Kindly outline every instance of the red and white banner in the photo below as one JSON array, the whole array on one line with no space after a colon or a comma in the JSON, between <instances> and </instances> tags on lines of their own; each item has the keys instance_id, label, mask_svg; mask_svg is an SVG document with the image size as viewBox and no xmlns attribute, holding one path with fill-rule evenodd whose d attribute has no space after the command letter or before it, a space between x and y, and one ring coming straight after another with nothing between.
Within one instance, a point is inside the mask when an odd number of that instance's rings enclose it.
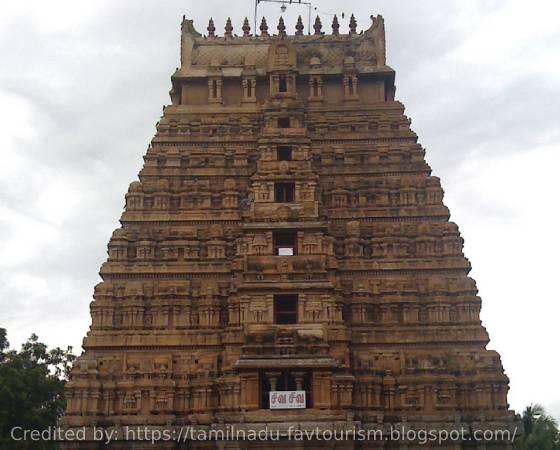
<instances>
[{"instance_id":1,"label":"red and white banner","mask_svg":"<svg viewBox=\"0 0 560 450\"><path fill-rule=\"evenodd\" d=\"M306 408L306 391L269 391L269 397L270 409L291 409Z\"/></svg>"}]
</instances>

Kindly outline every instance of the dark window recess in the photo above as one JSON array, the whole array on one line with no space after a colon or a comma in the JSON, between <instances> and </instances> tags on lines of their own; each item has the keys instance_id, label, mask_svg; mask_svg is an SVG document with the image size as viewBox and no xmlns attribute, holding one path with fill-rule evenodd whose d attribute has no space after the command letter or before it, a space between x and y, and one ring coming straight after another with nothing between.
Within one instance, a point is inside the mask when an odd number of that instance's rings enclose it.
<instances>
[{"instance_id":1,"label":"dark window recess","mask_svg":"<svg viewBox=\"0 0 560 450\"><path fill-rule=\"evenodd\" d=\"M272 389L271 390L271 385L268 378L263 371L260 375L260 379L261 407L263 409L270 409L270 402L269 393Z\"/></svg>"},{"instance_id":2,"label":"dark window recess","mask_svg":"<svg viewBox=\"0 0 560 450\"><path fill-rule=\"evenodd\" d=\"M298 387L306 392L306 408L312 407L312 374L309 370L304 372L301 386L297 386L295 378L297 376L288 369L275 371L275 378L276 382L275 391L289 391L298 390ZM270 408L269 399L269 393L272 389L269 377L264 370L260 374L261 408L266 409ZM301 372L297 374L298 378L302 376Z\"/></svg>"},{"instance_id":3,"label":"dark window recess","mask_svg":"<svg viewBox=\"0 0 560 450\"><path fill-rule=\"evenodd\" d=\"M292 147L290 146L277 146L277 160L280 161L291 161L292 159Z\"/></svg>"},{"instance_id":4,"label":"dark window recess","mask_svg":"<svg viewBox=\"0 0 560 450\"><path fill-rule=\"evenodd\" d=\"M290 126L290 121L289 117L280 117L282 118L278 118L278 128L289 128Z\"/></svg>"},{"instance_id":5,"label":"dark window recess","mask_svg":"<svg viewBox=\"0 0 560 450\"><path fill-rule=\"evenodd\" d=\"M296 254L297 231L277 231L273 233L273 239L274 251L275 255L284 256L292 256Z\"/></svg>"},{"instance_id":6,"label":"dark window recess","mask_svg":"<svg viewBox=\"0 0 560 450\"><path fill-rule=\"evenodd\" d=\"M294 202L295 194L295 183L291 182L279 182L275 184L275 202L286 203L290 202Z\"/></svg>"},{"instance_id":7,"label":"dark window recess","mask_svg":"<svg viewBox=\"0 0 560 450\"><path fill-rule=\"evenodd\" d=\"M286 76L280 76L279 79L279 83L278 87L279 92L284 93L288 92L287 91L287 81Z\"/></svg>"},{"instance_id":8,"label":"dark window recess","mask_svg":"<svg viewBox=\"0 0 560 450\"><path fill-rule=\"evenodd\" d=\"M355 84L354 79L353 77L349 77L349 91L350 95L354 95L355 93Z\"/></svg>"},{"instance_id":9,"label":"dark window recess","mask_svg":"<svg viewBox=\"0 0 560 450\"><path fill-rule=\"evenodd\" d=\"M297 323L298 295L296 294L283 294L279 295L274 295L274 318L276 324L293 324Z\"/></svg>"}]
</instances>

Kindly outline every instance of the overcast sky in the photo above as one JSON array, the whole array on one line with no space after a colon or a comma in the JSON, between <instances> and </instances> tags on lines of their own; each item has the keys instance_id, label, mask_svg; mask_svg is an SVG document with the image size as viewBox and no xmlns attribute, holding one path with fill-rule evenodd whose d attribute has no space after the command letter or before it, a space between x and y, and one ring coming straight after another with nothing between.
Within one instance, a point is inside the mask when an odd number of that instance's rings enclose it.
<instances>
[{"instance_id":1,"label":"overcast sky","mask_svg":"<svg viewBox=\"0 0 560 450\"><path fill-rule=\"evenodd\" d=\"M194 19L197 30L206 32L207 20L212 15L220 35L229 14L238 34L245 14L253 20L253 0L224 1L88 0L3 2L0 17L0 234L0 327L6 327L12 345L17 346L34 331L49 345L79 348L90 321L88 307L112 229L117 228L128 184L136 178L163 104L169 103L170 75L179 64L179 30L182 14ZM329 31L330 13L355 13L359 30L369 27L371 14L383 14L386 23L388 62L397 72L397 98L404 103L436 176L441 177L452 219L459 224L483 302L482 319L492 338L489 347L499 351L511 382L510 403L518 411L531 402L541 402L560 418L559 360L560 323L558 211L560 192L557 182L560 158L560 2L553 0L433 0L429 1L407 0L314 0ZM267 13L270 28L275 31L280 5L264 5L258 13ZM293 30L296 12L301 12L307 24L306 10L293 5L285 16L288 29ZM347 18L342 20L341 31L347 30Z\"/></svg>"}]
</instances>

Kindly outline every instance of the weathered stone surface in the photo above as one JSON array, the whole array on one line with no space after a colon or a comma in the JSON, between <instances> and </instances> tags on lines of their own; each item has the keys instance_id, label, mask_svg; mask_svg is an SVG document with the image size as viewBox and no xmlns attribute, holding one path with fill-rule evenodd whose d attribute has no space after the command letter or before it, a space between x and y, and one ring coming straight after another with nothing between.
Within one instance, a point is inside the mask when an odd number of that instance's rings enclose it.
<instances>
[{"instance_id":1,"label":"weathered stone surface","mask_svg":"<svg viewBox=\"0 0 560 450\"><path fill-rule=\"evenodd\" d=\"M138 179L130 184L120 228L113 233L91 307L92 324L67 387L66 427L126 425L223 427L229 424L256 429L321 428L335 430L355 426L386 429L389 423L405 423L409 426L442 428L478 423L495 428L510 428L513 419L506 400L508 383L497 352L487 350L488 336L479 319L480 302L457 226L450 221L439 179L433 176L401 103L395 101L394 71L386 65L384 22L379 15L367 31L357 34L353 15L350 33L321 34L303 35L300 23L296 35L250 36L247 20L242 38L234 36L228 20L225 37L217 37L211 20L208 37L202 37L187 19L182 24L181 66L172 77L171 104L165 108ZM294 411L273 411L266 408L266 390L274 387L306 389L308 409ZM86 444L66 444L64 448L86 448ZM110 448L132 448L130 441ZM176 448L168 442L157 448Z\"/></svg>"}]
</instances>

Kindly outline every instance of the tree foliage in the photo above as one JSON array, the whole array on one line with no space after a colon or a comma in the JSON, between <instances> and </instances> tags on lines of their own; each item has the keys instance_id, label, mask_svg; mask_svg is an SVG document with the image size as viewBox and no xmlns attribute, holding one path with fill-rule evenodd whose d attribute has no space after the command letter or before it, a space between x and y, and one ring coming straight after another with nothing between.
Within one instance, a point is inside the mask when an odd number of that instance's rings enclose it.
<instances>
[{"instance_id":1,"label":"tree foliage","mask_svg":"<svg viewBox=\"0 0 560 450\"><path fill-rule=\"evenodd\" d=\"M49 350L45 344L39 341L38 337L34 334L22 346L20 351L10 350L5 329L0 328L0 448L35 450L57 449L55 442L14 442L11 438L11 430L15 427L31 430L42 430L56 426L57 419L63 414L65 405L63 397L63 389L75 357L70 346L65 350L58 348Z\"/></svg>"},{"instance_id":2,"label":"tree foliage","mask_svg":"<svg viewBox=\"0 0 560 450\"><path fill-rule=\"evenodd\" d=\"M542 405L536 404L532 404L524 410L522 417L523 429L523 434L519 440L517 446L517 450L560 450L560 433L556 422L553 417L547 414Z\"/></svg>"}]
</instances>

